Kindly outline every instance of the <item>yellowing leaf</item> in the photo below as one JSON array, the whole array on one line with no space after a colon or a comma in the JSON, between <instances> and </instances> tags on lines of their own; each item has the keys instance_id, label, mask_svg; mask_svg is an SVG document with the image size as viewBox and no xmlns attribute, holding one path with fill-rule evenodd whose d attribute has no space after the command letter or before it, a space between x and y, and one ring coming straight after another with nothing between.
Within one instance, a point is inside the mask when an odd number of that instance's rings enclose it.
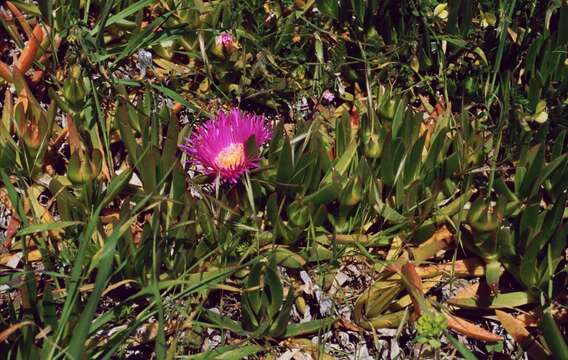
<instances>
[{"instance_id":1,"label":"yellowing leaf","mask_svg":"<svg viewBox=\"0 0 568 360\"><path fill-rule=\"evenodd\" d=\"M536 302L537 299L532 295L527 292L520 292L501 293L494 296L486 295L476 296L473 294L460 294L460 297L454 297L447 300L449 304L463 308L472 309L487 309L512 308ZM468 297L467 295L474 295Z\"/></svg>"}]
</instances>

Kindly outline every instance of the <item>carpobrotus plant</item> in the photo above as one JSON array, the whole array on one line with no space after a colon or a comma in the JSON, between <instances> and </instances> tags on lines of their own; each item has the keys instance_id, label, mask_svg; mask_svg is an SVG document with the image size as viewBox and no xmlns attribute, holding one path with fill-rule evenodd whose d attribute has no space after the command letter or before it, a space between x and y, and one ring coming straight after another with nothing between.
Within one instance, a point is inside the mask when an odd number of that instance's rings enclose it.
<instances>
[{"instance_id":1,"label":"carpobrotus plant","mask_svg":"<svg viewBox=\"0 0 568 360\"><path fill-rule=\"evenodd\" d=\"M271 137L272 131L264 116L251 114L242 112L238 109L234 109L228 112L221 112L214 118L198 126L180 147L184 151L190 156L189 162L196 166L196 170L209 175L214 175L227 182L236 183L242 174L257 167L259 159L257 155L249 153L248 148L249 142L254 136L254 147L259 148L268 142Z\"/></svg>"}]
</instances>

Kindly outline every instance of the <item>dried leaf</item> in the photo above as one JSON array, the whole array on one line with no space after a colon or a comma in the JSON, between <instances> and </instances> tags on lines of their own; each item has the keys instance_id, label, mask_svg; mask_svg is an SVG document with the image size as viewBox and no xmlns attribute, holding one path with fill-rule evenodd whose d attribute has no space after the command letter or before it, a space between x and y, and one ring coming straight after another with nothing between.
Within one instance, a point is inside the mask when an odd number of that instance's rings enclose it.
<instances>
[{"instance_id":1,"label":"dried leaf","mask_svg":"<svg viewBox=\"0 0 568 360\"><path fill-rule=\"evenodd\" d=\"M426 294L433 288L438 285L439 285L442 280L443 276L438 274L437 276L428 278L427 280L422 280L423 293ZM405 295L399 299L393 304L389 307L389 311L397 311L402 310L409 306L412 302L410 295Z\"/></svg>"},{"instance_id":2,"label":"dried leaf","mask_svg":"<svg viewBox=\"0 0 568 360\"><path fill-rule=\"evenodd\" d=\"M21 224L21 222L17 215L13 213L10 218L9 220L7 229L5 235L5 240L7 244L17 232Z\"/></svg>"},{"instance_id":3,"label":"dried leaf","mask_svg":"<svg viewBox=\"0 0 568 360\"><path fill-rule=\"evenodd\" d=\"M499 320L505 329L525 351L527 351L530 357L536 359L544 359L550 357L550 353L544 349L544 347L528 332L523 323L504 311L496 310L495 312Z\"/></svg>"},{"instance_id":4,"label":"dried leaf","mask_svg":"<svg viewBox=\"0 0 568 360\"><path fill-rule=\"evenodd\" d=\"M522 323L524 327L534 327L538 326L539 322L537 316L532 312L528 312L530 313L523 313L517 316L516 320Z\"/></svg>"},{"instance_id":5,"label":"dried leaf","mask_svg":"<svg viewBox=\"0 0 568 360\"><path fill-rule=\"evenodd\" d=\"M356 301L353 314L355 322L360 326L369 319L380 315L387 309L403 288L402 284L398 281L381 280L376 282L368 289L362 293Z\"/></svg>"},{"instance_id":6,"label":"dried leaf","mask_svg":"<svg viewBox=\"0 0 568 360\"><path fill-rule=\"evenodd\" d=\"M42 256L41 257L41 252L37 249L33 250L28 252L27 262L36 262L41 260ZM7 265L13 257L18 256L22 253L17 253L15 254L6 254L0 255L0 265Z\"/></svg>"},{"instance_id":7,"label":"dried leaf","mask_svg":"<svg viewBox=\"0 0 568 360\"><path fill-rule=\"evenodd\" d=\"M448 249L453 243L453 238L451 232L444 226L436 231L431 237L412 251L415 261L419 262L427 260L433 257L440 251Z\"/></svg>"},{"instance_id":8,"label":"dried leaf","mask_svg":"<svg viewBox=\"0 0 568 360\"><path fill-rule=\"evenodd\" d=\"M464 287L457 291L455 295L452 299L466 299L479 296L478 295L479 285L479 283L475 283L468 286Z\"/></svg>"},{"instance_id":9,"label":"dried leaf","mask_svg":"<svg viewBox=\"0 0 568 360\"><path fill-rule=\"evenodd\" d=\"M440 274L444 274L451 275L462 278L467 277L482 277L485 273L485 264L482 259L476 258L467 258L469 259L458 260L452 263L440 264L435 264L427 266L418 267L416 270L420 277L425 278L436 276Z\"/></svg>"},{"instance_id":10,"label":"dried leaf","mask_svg":"<svg viewBox=\"0 0 568 360\"><path fill-rule=\"evenodd\" d=\"M461 334L474 339L482 341L493 342L501 341L504 339L502 337L484 329L462 318L449 314L445 314L448 321L448 327L453 330Z\"/></svg>"},{"instance_id":11,"label":"dried leaf","mask_svg":"<svg viewBox=\"0 0 568 360\"><path fill-rule=\"evenodd\" d=\"M364 321L356 322L358 325L367 330L374 330L382 328L398 328L402 320L404 319L406 311L402 310L397 312L380 315Z\"/></svg>"}]
</instances>

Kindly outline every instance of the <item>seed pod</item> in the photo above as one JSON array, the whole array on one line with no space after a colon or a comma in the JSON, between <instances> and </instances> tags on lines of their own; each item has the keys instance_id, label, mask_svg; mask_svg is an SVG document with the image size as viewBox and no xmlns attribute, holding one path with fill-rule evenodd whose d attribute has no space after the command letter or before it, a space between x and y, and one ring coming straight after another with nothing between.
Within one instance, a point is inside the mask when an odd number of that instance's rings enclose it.
<instances>
[{"instance_id":1,"label":"seed pod","mask_svg":"<svg viewBox=\"0 0 568 360\"><path fill-rule=\"evenodd\" d=\"M515 241L514 237L511 230L512 229L504 228L497 231L497 249L500 259L512 258L516 256Z\"/></svg>"},{"instance_id":2,"label":"seed pod","mask_svg":"<svg viewBox=\"0 0 568 360\"><path fill-rule=\"evenodd\" d=\"M84 83L82 78L81 69L79 65L74 65L70 71L70 77L64 81L63 90L63 96L68 103L72 107L77 110L81 110L83 106L86 93Z\"/></svg>"},{"instance_id":3,"label":"seed pod","mask_svg":"<svg viewBox=\"0 0 568 360\"><path fill-rule=\"evenodd\" d=\"M306 312L306 304L305 300L302 296L298 296L296 299L296 307L298 311L301 315L304 315Z\"/></svg>"},{"instance_id":4,"label":"seed pod","mask_svg":"<svg viewBox=\"0 0 568 360\"><path fill-rule=\"evenodd\" d=\"M392 98L383 103L380 110L380 114L386 119L392 121L394 118L396 111L396 110L398 103L396 100Z\"/></svg>"},{"instance_id":5,"label":"seed pod","mask_svg":"<svg viewBox=\"0 0 568 360\"><path fill-rule=\"evenodd\" d=\"M349 179L340 196L340 204L344 206L354 206L359 203L362 197L363 190L362 187L362 182L359 176L356 176Z\"/></svg>"},{"instance_id":6,"label":"seed pod","mask_svg":"<svg viewBox=\"0 0 568 360\"><path fill-rule=\"evenodd\" d=\"M224 56L223 48L222 44L221 44L216 41L215 42L211 47L211 51L217 58L221 59L225 59L225 54Z\"/></svg>"},{"instance_id":7,"label":"seed pod","mask_svg":"<svg viewBox=\"0 0 568 360\"><path fill-rule=\"evenodd\" d=\"M165 59L170 60L171 60L174 55L175 51L175 45L178 45L172 40L166 40L158 43L152 46L152 51L158 56Z\"/></svg>"},{"instance_id":8,"label":"seed pod","mask_svg":"<svg viewBox=\"0 0 568 360\"><path fill-rule=\"evenodd\" d=\"M102 167L102 153L98 150L94 150L90 157L86 153L80 150L72 153L68 166L68 170L67 177L73 184L78 185L89 182L96 178L100 172Z\"/></svg>"},{"instance_id":9,"label":"seed pod","mask_svg":"<svg viewBox=\"0 0 568 360\"><path fill-rule=\"evenodd\" d=\"M495 230L500 226L503 216L503 214L497 208L493 207L487 202L483 199L479 197L472 205L468 213L467 218L468 222L476 232L491 232Z\"/></svg>"},{"instance_id":10,"label":"seed pod","mask_svg":"<svg viewBox=\"0 0 568 360\"><path fill-rule=\"evenodd\" d=\"M14 114L14 118L16 125L16 130L18 135L23 141L26 147L33 156L41 145L42 138L43 138L48 130L48 122L45 116L42 112L33 111L32 108L26 105L26 101L22 100L17 103Z\"/></svg>"},{"instance_id":11,"label":"seed pod","mask_svg":"<svg viewBox=\"0 0 568 360\"><path fill-rule=\"evenodd\" d=\"M474 93L475 89L475 82L473 77L469 76L464 80L464 86L466 94L471 95Z\"/></svg>"},{"instance_id":12,"label":"seed pod","mask_svg":"<svg viewBox=\"0 0 568 360\"><path fill-rule=\"evenodd\" d=\"M299 227L303 227L309 220L310 208L306 205L305 205L303 201L299 199L297 199L288 206L287 211L288 217L291 223Z\"/></svg>"},{"instance_id":13,"label":"seed pod","mask_svg":"<svg viewBox=\"0 0 568 360\"><path fill-rule=\"evenodd\" d=\"M273 243L274 239L274 237L272 233L267 231L262 231L258 236L259 245L260 247Z\"/></svg>"},{"instance_id":14,"label":"seed pod","mask_svg":"<svg viewBox=\"0 0 568 360\"><path fill-rule=\"evenodd\" d=\"M503 272L503 269L500 262L497 260L492 260L486 263L486 271L485 275L487 283L489 287L493 293L497 293L499 286L499 280Z\"/></svg>"},{"instance_id":15,"label":"seed pod","mask_svg":"<svg viewBox=\"0 0 568 360\"><path fill-rule=\"evenodd\" d=\"M366 141L365 139L364 142L364 155L369 158L374 159L379 158L382 152L383 147L383 143L380 140L378 135L376 134L371 134Z\"/></svg>"},{"instance_id":16,"label":"seed pod","mask_svg":"<svg viewBox=\"0 0 568 360\"><path fill-rule=\"evenodd\" d=\"M417 73L419 73L420 64L419 63L418 57L415 55L413 55L410 60L410 67Z\"/></svg>"}]
</instances>

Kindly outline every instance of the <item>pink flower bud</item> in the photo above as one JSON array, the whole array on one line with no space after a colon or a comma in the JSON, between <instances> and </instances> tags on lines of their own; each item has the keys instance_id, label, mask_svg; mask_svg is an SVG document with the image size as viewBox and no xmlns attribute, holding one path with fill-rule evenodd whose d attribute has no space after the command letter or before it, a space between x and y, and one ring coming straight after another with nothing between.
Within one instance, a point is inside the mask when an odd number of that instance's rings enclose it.
<instances>
[{"instance_id":1,"label":"pink flower bud","mask_svg":"<svg viewBox=\"0 0 568 360\"><path fill-rule=\"evenodd\" d=\"M217 47L222 49L228 53L228 54L232 54L237 48L237 42L235 38L231 33L227 32L222 32L216 37L215 42L215 43Z\"/></svg>"}]
</instances>

